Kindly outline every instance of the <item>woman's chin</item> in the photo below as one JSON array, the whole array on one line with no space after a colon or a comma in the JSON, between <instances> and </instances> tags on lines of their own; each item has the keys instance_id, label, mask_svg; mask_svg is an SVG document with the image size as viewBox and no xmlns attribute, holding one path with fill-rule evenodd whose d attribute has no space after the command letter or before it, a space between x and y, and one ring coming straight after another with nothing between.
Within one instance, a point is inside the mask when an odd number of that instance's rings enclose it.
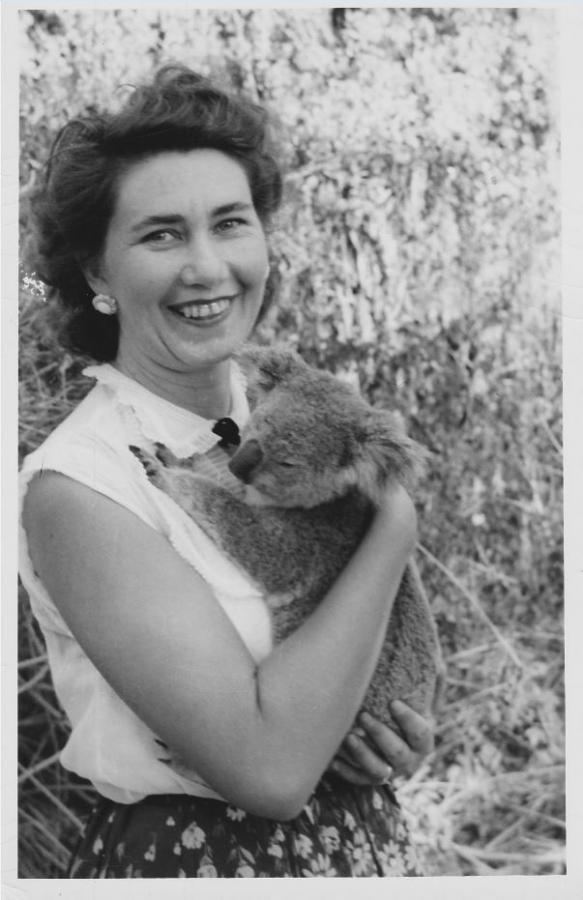
<instances>
[{"instance_id":1,"label":"woman's chin","mask_svg":"<svg viewBox=\"0 0 583 900\"><path fill-rule=\"evenodd\" d=\"M190 330L186 333L181 331L179 338L168 344L169 350L172 346L174 354L185 362L196 368L202 363L219 363L233 356L248 339L252 330L254 322L239 319L238 323L231 319L226 319L210 327Z\"/></svg>"}]
</instances>

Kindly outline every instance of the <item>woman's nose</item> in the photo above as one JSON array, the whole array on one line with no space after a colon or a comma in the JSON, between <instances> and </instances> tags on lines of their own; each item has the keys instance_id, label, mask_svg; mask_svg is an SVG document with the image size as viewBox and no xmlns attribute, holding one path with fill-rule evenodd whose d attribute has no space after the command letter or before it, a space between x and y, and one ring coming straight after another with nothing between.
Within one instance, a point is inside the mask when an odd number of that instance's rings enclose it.
<instances>
[{"instance_id":1,"label":"woman's nose","mask_svg":"<svg viewBox=\"0 0 583 900\"><path fill-rule=\"evenodd\" d=\"M226 263L211 240L198 240L191 245L188 261L182 266L181 275L183 283L188 286L203 285L211 284L223 278L226 270Z\"/></svg>"}]
</instances>

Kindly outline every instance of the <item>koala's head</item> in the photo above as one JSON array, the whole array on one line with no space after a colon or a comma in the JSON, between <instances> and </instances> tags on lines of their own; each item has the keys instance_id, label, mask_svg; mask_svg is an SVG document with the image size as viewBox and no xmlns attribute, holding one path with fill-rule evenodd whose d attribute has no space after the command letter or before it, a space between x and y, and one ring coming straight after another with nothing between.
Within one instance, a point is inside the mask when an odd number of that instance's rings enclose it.
<instances>
[{"instance_id":1,"label":"koala's head","mask_svg":"<svg viewBox=\"0 0 583 900\"><path fill-rule=\"evenodd\" d=\"M229 463L231 471L248 485L248 500L257 504L309 508L343 495L352 487L357 487L374 502L378 499L379 489L392 477L408 484L419 470L423 454L422 449L405 435L400 418L392 413L373 409L349 386L329 374L312 369L298 356L288 351L256 348L247 350L240 356L240 363L248 378L248 394L252 410L250 418L242 431L241 444Z\"/></svg>"}]
</instances>

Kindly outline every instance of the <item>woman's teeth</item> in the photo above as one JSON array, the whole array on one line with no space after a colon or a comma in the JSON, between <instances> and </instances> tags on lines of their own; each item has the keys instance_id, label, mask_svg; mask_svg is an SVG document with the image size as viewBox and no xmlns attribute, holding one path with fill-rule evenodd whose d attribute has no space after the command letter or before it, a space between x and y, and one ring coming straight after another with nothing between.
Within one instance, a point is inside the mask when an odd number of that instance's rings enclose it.
<instances>
[{"instance_id":1,"label":"woman's teeth","mask_svg":"<svg viewBox=\"0 0 583 900\"><path fill-rule=\"evenodd\" d=\"M224 312L230 306L230 299L221 299L208 303L197 303L181 307L174 310L181 316L191 319L202 319L216 316Z\"/></svg>"}]
</instances>

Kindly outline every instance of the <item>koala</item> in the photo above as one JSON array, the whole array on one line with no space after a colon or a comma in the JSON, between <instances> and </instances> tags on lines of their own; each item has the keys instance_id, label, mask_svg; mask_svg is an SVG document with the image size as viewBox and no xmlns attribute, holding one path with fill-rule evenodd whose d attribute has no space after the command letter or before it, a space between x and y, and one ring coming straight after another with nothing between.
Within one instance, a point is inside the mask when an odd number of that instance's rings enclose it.
<instances>
[{"instance_id":1,"label":"koala","mask_svg":"<svg viewBox=\"0 0 583 900\"><path fill-rule=\"evenodd\" d=\"M283 641L312 612L339 575L366 532L382 487L393 478L411 487L420 468L424 451L406 435L398 415L370 407L353 389L330 374L311 368L297 355L281 349L246 348L238 359L246 375L251 415L241 434L241 443L232 454L227 468L246 486L243 499L196 473L196 459L178 461L159 444L156 456L131 447L142 462L152 483L169 495L233 561L246 570L264 592L271 612L275 642ZM443 680L443 669L435 624L415 566L409 563L398 591L378 663L362 707L383 722L397 728L388 706L391 699L402 699L426 718L434 712Z\"/></svg>"}]
</instances>

